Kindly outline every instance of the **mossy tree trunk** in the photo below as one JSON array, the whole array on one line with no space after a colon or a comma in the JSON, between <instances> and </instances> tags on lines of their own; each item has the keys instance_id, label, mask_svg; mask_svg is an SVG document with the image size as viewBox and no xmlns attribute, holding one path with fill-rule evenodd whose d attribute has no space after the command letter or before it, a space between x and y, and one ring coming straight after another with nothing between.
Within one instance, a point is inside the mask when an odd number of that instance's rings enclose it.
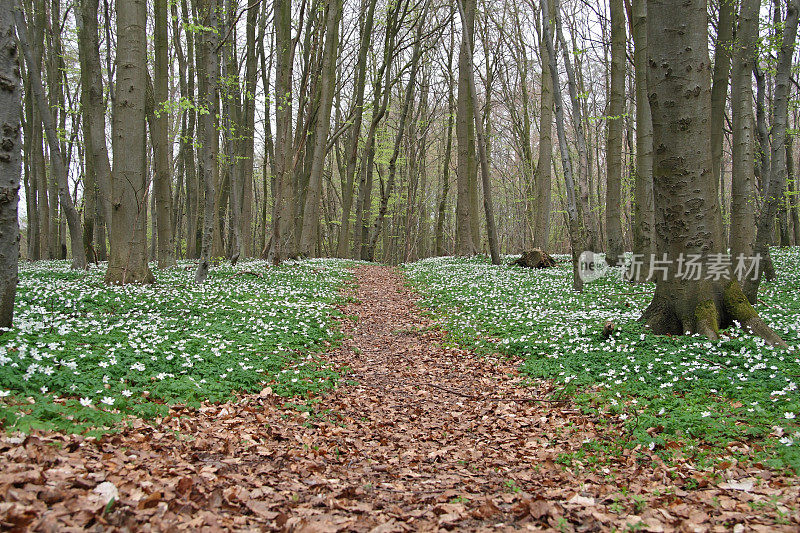
<instances>
[{"instance_id":1,"label":"mossy tree trunk","mask_svg":"<svg viewBox=\"0 0 800 533\"><path fill-rule=\"evenodd\" d=\"M738 282L731 277L731 268L715 277L709 267L726 248L719 234L720 211L712 174L710 118L710 66L707 41L707 0L650 0L647 5L648 27L648 66L647 77L654 136L654 182L657 249L665 254L664 270L653 270L656 280L656 292L642 319L657 334L699 333L715 340L720 329L736 321L772 344L780 345L784 342L761 320L745 296ZM680 259L691 255L699 257L700 275L686 275L687 269Z\"/></svg>"}]
</instances>

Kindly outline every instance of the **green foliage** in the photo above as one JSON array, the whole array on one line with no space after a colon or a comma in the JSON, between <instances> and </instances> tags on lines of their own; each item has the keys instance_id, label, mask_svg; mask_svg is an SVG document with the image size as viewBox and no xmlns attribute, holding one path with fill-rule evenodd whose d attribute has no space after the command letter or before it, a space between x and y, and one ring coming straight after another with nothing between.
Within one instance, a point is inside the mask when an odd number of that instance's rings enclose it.
<instances>
[{"instance_id":1,"label":"green foliage","mask_svg":"<svg viewBox=\"0 0 800 533\"><path fill-rule=\"evenodd\" d=\"M240 263L235 269L226 263L212 270L205 285L193 284L193 265L187 262L169 270L154 270L158 281L152 286L108 287L103 282L104 269L94 269L87 273L71 271L67 262L57 261L21 265L14 330L0 334L0 426L14 430L47 429L81 432L94 428L108 429L131 414L148 420L165 413L169 403L196 405L203 401L224 401L238 392L257 392L268 384L277 395L304 396L335 386L339 375L313 355L341 337L334 320L340 314L332 305L341 301L338 290L349 277L348 262L336 260L291 262L275 269L261 261Z\"/></svg>"},{"instance_id":2,"label":"green foliage","mask_svg":"<svg viewBox=\"0 0 800 533\"><path fill-rule=\"evenodd\" d=\"M440 317L451 341L484 352L498 352L523 358L521 371L531 377L552 380L566 393L576 393L583 410L623 422L628 434L621 437L629 448L638 445L669 458L678 450L700 462L713 460L715 453L742 454L776 468L791 468L800 472L800 398L797 387L800 371L798 344L800 325L800 249L773 251L778 281L762 283L760 316L789 343L790 347L780 351L737 327L721 332L722 340L714 343L701 336L669 337L652 335L638 320L652 296L653 284L631 285L621 280L618 269L609 269L609 275L586 285L583 294L572 292L568 258L563 255L560 268L539 270L491 266L485 259L436 258L403 266L411 284L424 295L424 306ZM601 332L606 319L618 325L613 335L606 339Z\"/></svg>"}]
</instances>

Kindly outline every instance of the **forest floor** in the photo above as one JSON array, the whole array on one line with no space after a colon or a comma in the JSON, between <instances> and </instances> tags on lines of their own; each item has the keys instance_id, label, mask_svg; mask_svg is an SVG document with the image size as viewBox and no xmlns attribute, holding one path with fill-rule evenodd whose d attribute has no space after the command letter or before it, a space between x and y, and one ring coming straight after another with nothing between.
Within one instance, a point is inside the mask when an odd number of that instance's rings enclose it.
<instances>
[{"instance_id":1,"label":"forest floor","mask_svg":"<svg viewBox=\"0 0 800 533\"><path fill-rule=\"evenodd\" d=\"M324 356L331 364L348 367L338 389L291 404L268 389L221 404L208 403L197 409L175 406L164 419L136 422L119 433L94 438L39 431L0 440L0 527L52 531L75 529L166 530L251 530L324 531L494 530L797 531L800 526L798 480L755 467L731 465L725 470L699 471L689 462L666 463L646 449L622 449L599 469L577 469L558 460L588 441L614 441L623 430L621 421L599 423L597 414L585 414L568 399L543 401L553 390L545 380L537 388L523 387L517 358L484 356L449 346L441 329L415 307L417 299L394 268L373 265L357 267L353 298L343 308L344 342Z\"/></svg>"}]
</instances>

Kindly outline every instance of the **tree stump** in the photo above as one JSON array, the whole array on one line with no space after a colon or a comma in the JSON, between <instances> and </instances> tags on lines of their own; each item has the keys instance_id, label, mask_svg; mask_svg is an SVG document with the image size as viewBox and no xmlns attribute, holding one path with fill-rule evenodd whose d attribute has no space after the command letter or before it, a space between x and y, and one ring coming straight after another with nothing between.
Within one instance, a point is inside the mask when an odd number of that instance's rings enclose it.
<instances>
[{"instance_id":1,"label":"tree stump","mask_svg":"<svg viewBox=\"0 0 800 533\"><path fill-rule=\"evenodd\" d=\"M522 267L539 269L546 268L551 268L556 266L556 262L553 257L542 250L537 248L530 251L523 252L521 256L510 264Z\"/></svg>"}]
</instances>

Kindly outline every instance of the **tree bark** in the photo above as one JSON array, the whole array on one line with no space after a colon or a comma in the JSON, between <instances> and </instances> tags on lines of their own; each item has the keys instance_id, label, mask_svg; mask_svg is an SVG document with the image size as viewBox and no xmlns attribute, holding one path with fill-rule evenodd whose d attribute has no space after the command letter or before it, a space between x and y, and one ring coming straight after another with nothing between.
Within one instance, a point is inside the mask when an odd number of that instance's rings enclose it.
<instances>
[{"instance_id":1,"label":"tree bark","mask_svg":"<svg viewBox=\"0 0 800 533\"><path fill-rule=\"evenodd\" d=\"M732 127L732 166L731 211L735 216L731 217L730 240L731 256L736 259L741 256L750 264L754 251L755 229L755 203L754 130L752 77L758 34L758 19L760 0L743 0L740 12L736 40L733 44L732 57L731 91Z\"/></svg>"},{"instance_id":2,"label":"tree bark","mask_svg":"<svg viewBox=\"0 0 800 533\"><path fill-rule=\"evenodd\" d=\"M154 188L156 207L155 213L157 222L157 255L159 268L166 268L176 265L174 241L172 204L170 148L168 132L169 73L168 56L169 41L168 36L168 0L154 0L154 40L155 62L153 85L154 93L154 130L152 134L153 144Z\"/></svg>"},{"instance_id":3,"label":"tree bark","mask_svg":"<svg viewBox=\"0 0 800 533\"><path fill-rule=\"evenodd\" d=\"M203 219L200 260L195 274L195 282L200 283L205 281L209 272L214 228L215 188L215 172L218 154L218 134L214 119L218 106L218 76L219 64L217 48L217 6L215 0L198 0L198 15L204 26L214 30L208 30L199 36L198 63L198 101L203 108L199 115L199 130L201 146L200 161L200 173L204 188Z\"/></svg>"},{"instance_id":4,"label":"tree bark","mask_svg":"<svg viewBox=\"0 0 800 533\"><path fill-rule=\"evenodd\" d=\"M366 261L374 261L377 242L382 230L384 218L388 208L388 202L393 191L397 170L397 163L409 113L414 97L416 78L422 53L422 34L427 12L428 4L427 1L419 20L415 21L417 26L409 79L406 89L393 149L392 155L389 161L389 175L382 195L378 214L374 223L365 257Z\"/></svg>"},{"instance_id":5,"label":"tree bark","mask_svg":"<svg viewBox=\"0 0 800 533\"><path fill-rule=\"evenodd\" d=\"M457 255L470 256L478 252L480 236L475 234L474 228L477 217L476 207L477 189L477 172L475 148L475 135L473 119L473 109L474 103L469 96L468 87L468 74L474 67L469 59L471 50L467 50L467 43L471 42L475 24L476 0L465 0L464 12L465 16L462 21L462 39L459 51L458 72L456 126L457 150L457 188L456 229Z\"/></svg>"},{"instance_id":6,"label":"tree bark","mask_svg":"<svg viewBox=\"0 0 800 533\"><path fill-rule=\"evenodd\" d=\"M539 47L540 60L542 65L539 146L538 160L535 173L536 205L533 241L533 247L547 250L550 242L551 224L552 188L552 157L553 85L547 48L542 36ZM552 13L552 0L543 0L550 2L548 11Z\"/></svg>"},{"instance_id":7,"label":"tree bark","mask_svg":"<svg viewBox=\"0 0 800 533\"><path fill-rule=\"evenodd\" d=\"M372 38L374 16L377 0L367 0L368 4L366 16L363 20L360 33L360 44L356 68L354 111L353 124L351 128L346 151L345 185L342 194L342 212L337 250L337 256L343 258L347 256L350 237L350 221L354 192L354 184L360 136L363 117L364 95L366 84L367 58Z\"/></svg>"},{"instance_id":8,"label":"tree bark","mask_svg":"<svg viewBox=\"0 0 800 533\"><path fill-rule=\"evenodd\" d=\"M116 5L117 19L116 95L113 106L112 135L112 145L114 165L112 186L111 253L105 280L109 284L152 283L154 278L148 264L146 241L147 191L145 125L145 102L147 77L146 4L144 0L119 0Z\"/></svg>"},{"instance_id":9,"label":"tree bark","mask_svg":"<svg viewBox=\"0 0 800 533\"><path fill-rule=\"evenodd\" d=\"M610 95L606 119L607 135L607 173L606 210L607 260L612 266L621 263L624 248L621 218L622 196L622 161L623 123L625 88L625 66L626 44L625 17L623 0L610 0L611 40Z\"/></svg>"},{"instance_id":10,"label":"tree bark","mask_svg":"<svg viewBox=\"0 0 800 533\"><path fill-rule=\"evenodd\" d=\"M630 18L631 33L634 41L635 94L636 106L636 158L634 182L633 221L633 257L641 257L647 264L654 251L654 242L653 173L653 146L651 112L647 94L647 7L646 0L634 0ZM649 273L645 272L636 282L645 279Z\"/></svg>"},{"instance_id":11,"label":"tree bark","mask_svg":"<svg viewBox=\"0 0 800 533\"><path fill-rule=\"evenodd\" d=\"M654 134L654 179L657 246L668 261L666 269L656 277L656 292L642 319L657 334L699 333L713 340L719 337L718 330L736 321L773 344L783 344L782 340L761 320L746 299L737 280L730 277L730 267L726 276L711 278L709 266L715 255L723 253L725 247L719 238L720 213L715 185L711 179L710 80L707 34L707 6L705 0L648 0L648 87ZM681 271L679 260L687 254L696 254L700 260L700 275L687 275Z\"/></svg>"},{"instance_id":12,"label":"tree bark","mask_svg":"<svg viewBox=\"0 0 800 533\"><path fill-rule=\"evenodd\" d=\"M711 136L712 158L712 176L718 195L723 191L722 174L724 129L724 125L729 79L731 68L731 47L733 42L736 0L720 0L712 81L711 98ZM724 233L721 222L719 230L721 239Z\"/></svg>"},{"instance_id":13,"label":"tree bark","mask_svg":"<svg viewBox=\"0 0 800 533\"><path fill-rule=\"evenodd\" d=\"M474 72L471 67L467 73L467 87L468 95L472 102L474 126L476 132L481 172L481 176L483 189L484 207L491 260L493 265L500 265L501 261L499 245L494 215L493 201L486 142L483 130L483 126L477 104L477 91L474 76ZM465 48L470 66L474 64L472 53L473 48L471 34L465 31L466 43ZM463 7L459 4L462 26L467 27L467 20Z\"/></svg>"},{"instance_id":14,"label":"tree bark","mask_svg":"<svg viewBox=\"0 0 800 533\"><path fill-rule=\"evenodd\" d=\"M0 328L12 328L14 306L18 277L18 268L20 237L18 218L18 195L21 177L21 157L20 120L22 116L20 67L17 46L14 31L15 24L11 0L4 0L0 9L0 87L0 124L2 124L2 142L0 142ZM17 17L24 16L19 11Z\"/></svg>"}]
</instances>

